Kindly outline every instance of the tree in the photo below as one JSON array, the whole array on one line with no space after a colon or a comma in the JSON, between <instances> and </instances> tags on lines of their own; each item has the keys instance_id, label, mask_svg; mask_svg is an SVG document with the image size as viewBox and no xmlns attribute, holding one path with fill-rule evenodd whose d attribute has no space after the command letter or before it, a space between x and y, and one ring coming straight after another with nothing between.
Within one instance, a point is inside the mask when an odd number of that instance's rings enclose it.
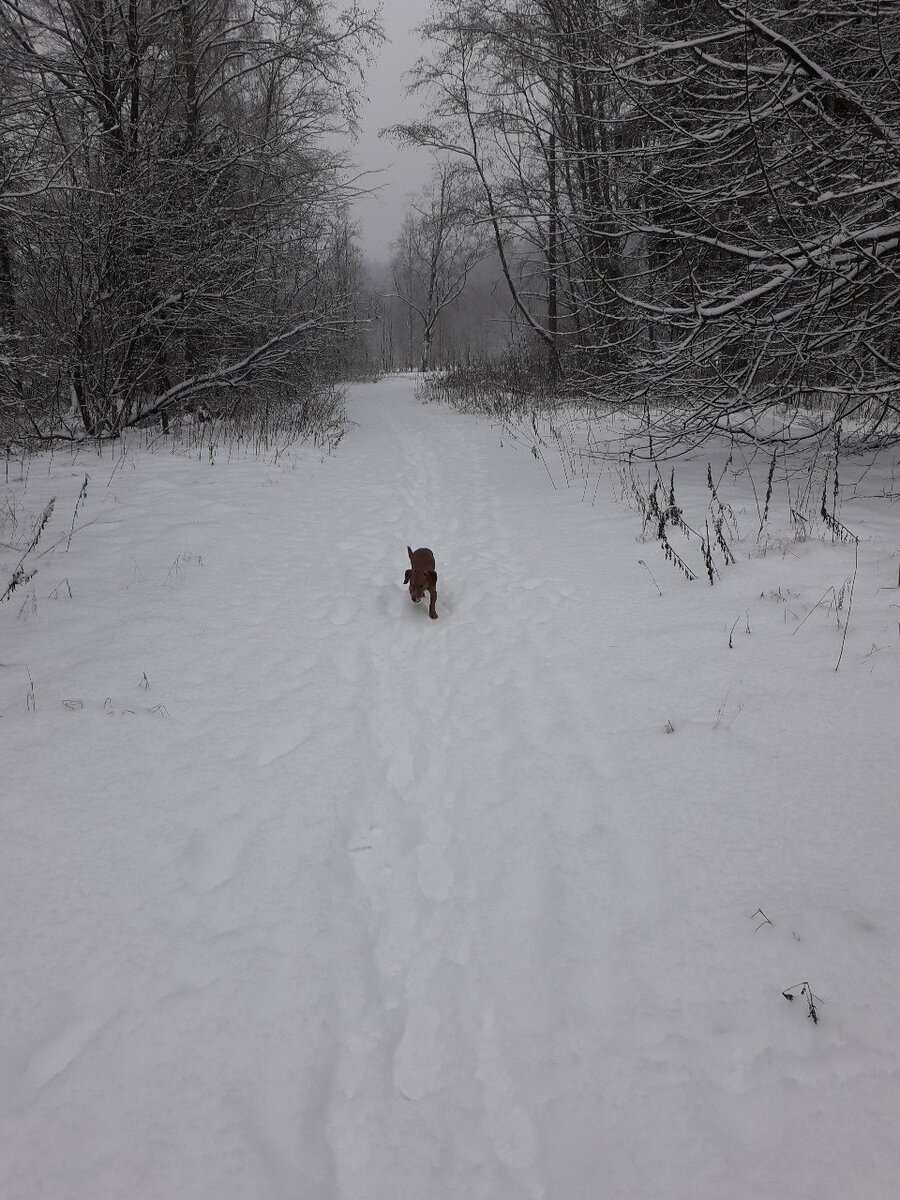
<instances>
[{"instance_id":1,"label":"tree","mask_svg":"<svg viewBox=\"0 0 900 1200\"><path fill-rule=\"evenodd\" d=\"M395 293L413 314L418 316L422 325L422 341L419 368L423 373L430 365L434 333L442 314L462 293L470 272L487 254L487 241L481 227L476 223L471 184L468 174L457 165L445 160L437 160L432 185L412 202L395 249L392 270Z\"/></svg>"},{"instance_id":2,"label":"tree","mask_svg":"<svg viewBox=\"0 0 900 1200\"><path fill-rule=\"evenodd\" d=\"M397 130L407 140L454 156L479 183L481 216L491 230L511 296L534 335L562 362L568 382L599 397L617 393L660 402L673 437L701 440L711 432L786 441L849 426L862 445L900 439L897 257L900 190L900 9L840 0L825 11L811 0L767 0L750 10L737 0L694 4L671 0L614 8L593 0L439 0L424 30L433 47L413 73L413 88L429 101L430 119ZM807 434L799 434L794 415L807 421Z\"/></svg>"},{"instance_id":3,"label":"tree","mask_svg":"<svg viewBox=\"0 0 900 1200\"><path fill-rule=\"evenodd\" d=\"M545 348L550 369L558 372L562 355L583 363L611 357L617 330L611 327L611 310L621 303L605 286L606 277L618 274L619 229L615 217L614 171L603 155L614 140L616 109L611 89L598 83L593 69L611 19L597 0L493 0L476 4L460 0L441 0L423 31L435 48L413 71L413 89L427 101L431 119L396 129L398 135L416 144L454 155L480 184L482 216L493 236L498 257L514 306L529 329Z\"/></svg>"},{"instance_id":4,"label":"tree","mask_svg":"<svg viewBox=\"0 0 900 1200\"><path fill-rule=\"evenodd\" d=\"M641 117L642 145L625 156L638 183L622 226L649 246L648 293L639 306L657 332L657 350L636 368L648 394L689 389L693 403L679 412L679 432L698 439L713 429L778 441L796 439L795 413L806 417L809 436L821 436L849 421L860 444L899 437L897 327L899 319L896 254L900 241L900 102L895 65L900 47L900 15L893 6L861 6L841 0L826 11L813 4L744 6L720 0L715 8L689 10L659 6L634 33L630 57L609 65L609 74L630 96Z\"/></svg>"},{"instance_id":5,"label":"tree","mask_svg":"<svg viewBox=\"0 0 900 1200\"><path fill-rule=\"evenodd\" d=\"M333 213L347 197L340 156L326 148L325 140L353 120L355 89L368 42L379 33L374 17L354 7L332 18L319 0L275 0L264 8L237 0L180 0L167 7L140 0L0 0L0 87L16 101L0 115L0 300L7 315L13 302L19 344L30 348L2 381L7 397L28 420L33 435L116 436L127 426L196 401L225 404L247 382L281 389L323 339L333 341L339 324L321 286L335 254Z\"/></svg>"}]
</instances>

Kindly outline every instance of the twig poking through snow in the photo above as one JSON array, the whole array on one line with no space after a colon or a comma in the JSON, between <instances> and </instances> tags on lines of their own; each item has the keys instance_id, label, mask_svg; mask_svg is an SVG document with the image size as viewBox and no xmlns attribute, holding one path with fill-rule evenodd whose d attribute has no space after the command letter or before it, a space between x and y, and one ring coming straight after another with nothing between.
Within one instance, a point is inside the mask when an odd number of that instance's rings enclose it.
<instances>
[{"instance_id":1,"label":"twig poking through snow","mask_svg":"<svg viewBox=\"0 0 900 1200\"><path fill-rule=\"evenodd\" d=\"M652 571L643 559L638 559L638 563L643 566L650 576L657 590L660 597L663 595Z\"/></svg>"},{"instance_id":2,"label":"twig poking through snow","mask_svg":"<svg viewBox=\"0 0 900 1200\"><path fill-rule=\"evenodd\" d=\"M854 571L850 586L847 615L844 626L840 651L834 670L836 672L839 668L842 658L851 615L853 595L858 569L858 548L859 544L858 539L855 539L855 562Z\"/></svg>"},{"instance_id":3,"label":"twig poking through snow","mask_svg":"<svg viewBox=\"0 0 900 1200\"><path fill-rule=\"evenodd\" d=\"M758 915L763 918L759 925L755 928L754 933L755 934L767 924L773 927L773 923L766 915L761 908L759 908L751 915L751 919L755 919Z\"/></svg>"},{"instance_id":4,"label":"twig poking through snow","mask_svg":"<svg viewBox=\"0 0 900 1200\"><path fill-rule=\"evenodd\" d=\"M5 601L17 587L21 586L34 575L35 571L27 572L23 570L24 560L37 544L52 514L55 504L54 496L45 507L39 522L26 549L22 555L13 572L11 580L2 596L0 596L0 602Z\"/></svg>"},{"instance_id":5,"label":"twig poking through snow","mask_svg":"<svg viewBox=\"0 0 900 1200\"><path fill-rule=\"evenodd\" d=\"M800 995L806 999L808 1006L808 1017L812 1019L814 1024L818 1024L818 1016L815 1001L821 1002L821 998L814 996L807 981L804 981L800 984L793 985L789 988L784 990L781 994L787 999L792 1001L794 997L792 993L796 988L800 988Z\"/></svg>"},{"instance_id":6,"label":"twig poking through snow","mask_svg":"<svg viewBox=\"0 0 900 1200\"><path fill-rule=\"evenodd\" d=\"M86 498L88 484L90 476L86 473L78 495L74 511L70 530L66 544L66 552L68 553L70 545L75 529L75 524L79 510Z\"/></svg>"}]
</instances>

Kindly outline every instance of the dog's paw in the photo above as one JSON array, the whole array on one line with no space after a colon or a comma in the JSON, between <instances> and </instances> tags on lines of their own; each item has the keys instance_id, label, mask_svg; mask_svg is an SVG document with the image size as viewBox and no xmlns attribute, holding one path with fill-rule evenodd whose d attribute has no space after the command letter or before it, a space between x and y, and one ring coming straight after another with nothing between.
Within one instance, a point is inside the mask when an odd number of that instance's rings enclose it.
<instances>
[{"instance_id":1,"label":"dog's paw","mask_svg":"<svg viewBox=\"0 0 900 1200\"><path fill-rule=\"evenodd\" d=\"M432 613L430 611L429 616L432 619L438 619L438 615L436 612Z\"/></svg>"}]
</instances>

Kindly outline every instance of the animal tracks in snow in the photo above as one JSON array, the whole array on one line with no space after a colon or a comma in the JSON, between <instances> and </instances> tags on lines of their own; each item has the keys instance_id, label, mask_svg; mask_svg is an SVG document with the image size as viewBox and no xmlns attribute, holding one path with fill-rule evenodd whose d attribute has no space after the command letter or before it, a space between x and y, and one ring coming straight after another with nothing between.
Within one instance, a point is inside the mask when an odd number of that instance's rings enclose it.
<instances>
[{"instance_id":1,"label":"animal tracks in snow","mask_svg":"<svg viewBox=\"0 0 900 1200\"><path fill-rule=\"evenodd\" d=\"M41 1088L68 1068L85 1050L106 1024L105 1018L96 1014L77 1018L65 1027L54 1037L31 1055L24 1073L24 1081L27 1087Z\"/></svg>"},{"instance_id":2,"label":"animal tracks in snow","mask_svg":"<svg viewBox=\"0 0 900 1200\"><path fill-rule=\"evenodd\" d=\"M593 1200L597 1195L677 1200L774 1194L852 1196L863 1163L872 1195L887 1195L900 1170L890 1111L895 1069L896 773L881 751L894 745L892 691L856 711L851 662L827 686L806 671L803 697L754 621L755 678L780 720L747 719L744 740L666 738L660 731L670 715L681 730L749 664L724 646L747 576L743 566L713 590L631 588L638 517L550 489L543 468L486 421L415 403L411 379L347 389L355 423L334 457L297 448L303 471L278 471L278 489L258 485L270 470L248 460L206 469L172 454L137 454L134 472L117 474L119 525L81 534L64 566L73 596L17 627L8 651L24 668L2 672L4 1017L0 1053L0 1194L14 1196L309 1200ZM407 545L433 547L439 577L437 622L402 587ZM800 952L829 1005L815 1029L780 999ZM173 715L152 725L131 718L143 670ZM781 897L783 940L753 932L746 914ZM187 587L157 587L177 552L197 543L205 569L174 572ZM861 935L834 918L856 892L881 936ZM795 566L775 554L754 564L774 589ZM147 582L106 593L136 554ZM101 715L109 679L122 685L115 721ZM26 662L36 684L36 713L17 690ZM62 710L48 681L62 667L58 697L82 697L82 710ZM840 754L820 755L838 713Z\"/></svg>"},{"instance_id":3,"label":"animal tracks in snow","mask_svg":"<svg viewBox=\"0 0 900 1200\"><path fill-rule=\"evenodd\" d=\"M220 887L229 881L237 874L243 857L252 838L253 828L248 821L238 818L222 821L197 836L185 857L182 868L185 881L197 893L208 893Z\"/></svg>"},{"instance_id":4,"label":"animal tracks in snow","mask_svg":"<svg viewBox=\"0 0 900 1200\"><path fill-rule=\"evenodd\" d=\"M442 818L437 817L430 823L429 840L418 847L416 853L418 864L417 878L419 886L424 895L430 899L438 901L447 899L454 881L454 872L444 859L444 853L449 845L452 831L450 826Z\"/></svg>"},{"instance_id":5,"label":"animal tracks in snow","mask_svg":"<svg viewBox=\"0 0 900 1200\"><path fill-rule=\"evenodd\" d=\"M277 760L296 753L313 735L313 730L308 723L297 720L289 722L267 735L258 750L258 765L262 767L267 766Z\"/></svg>"},{"instance_id":6,"label":"animal tracks in snow","mask_svg":"<svg viewBox=\"0 0 900 1200\"><path fill-rule=\"evenodd\" d=\"M523 1171L534 1167L537 1151L537 1140L534 1125L525 1111L516 1101L516 1090L503 1065L499 1052L499 1038L494 1014L489 1011L485 1015L478 1061L477 1076L484 1090L485 1123L499 1159L510 1167ZM539 1198L543 1194L543 1189L531 1185L526 1193Z\"/></svg>"},{"instance_id":7,"label":"animal tracks in snow","mask_svg":"<svg viewBox=\"0 0 900 1200\"><path fill-rule=\"evenodd\" d=\"M420 1004L413 1009L407 1019L402 1036L395 1055L393 1071L394 1081L401 1094L409 1100L420 1100L439 1086L442 1054L438 1042L438 1033L441 1021L440 1014L436 1008L427 1004Z\"/></svg>"},{"instance_id":8,"label":"animal tracks in snow","mask_svg":"<svg viewBox=\"0 0 900 1200\"><path fill-rule=\"evenodd\" d=\"M328 619L334 626L346 626L358 613L358 603L349 597L339 597L331 604L328 614Z\"/></svg>"}]
</instances>

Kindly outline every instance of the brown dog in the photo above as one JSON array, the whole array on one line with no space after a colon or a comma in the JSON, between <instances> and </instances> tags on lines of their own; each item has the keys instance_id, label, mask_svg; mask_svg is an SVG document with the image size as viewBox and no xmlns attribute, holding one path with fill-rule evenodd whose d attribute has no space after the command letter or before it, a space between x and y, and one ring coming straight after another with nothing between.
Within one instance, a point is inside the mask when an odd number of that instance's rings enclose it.
<instances>
[{"instance_id":1,"label":"brown dog","mask_svg":"<svg viewBox=\"0 0 900 1200\"><path fill-rule=\"evenodd\" d=\"M437 593L436 588L437 578L434 556L430 549L423 547L414 551L407 546L411 567L405 572L404 583L409 585L410 595L414 603L419 603L426 591L430 593L429 615L430 619L437 619L436 604Z\"/></svg>"}]
</instances>

